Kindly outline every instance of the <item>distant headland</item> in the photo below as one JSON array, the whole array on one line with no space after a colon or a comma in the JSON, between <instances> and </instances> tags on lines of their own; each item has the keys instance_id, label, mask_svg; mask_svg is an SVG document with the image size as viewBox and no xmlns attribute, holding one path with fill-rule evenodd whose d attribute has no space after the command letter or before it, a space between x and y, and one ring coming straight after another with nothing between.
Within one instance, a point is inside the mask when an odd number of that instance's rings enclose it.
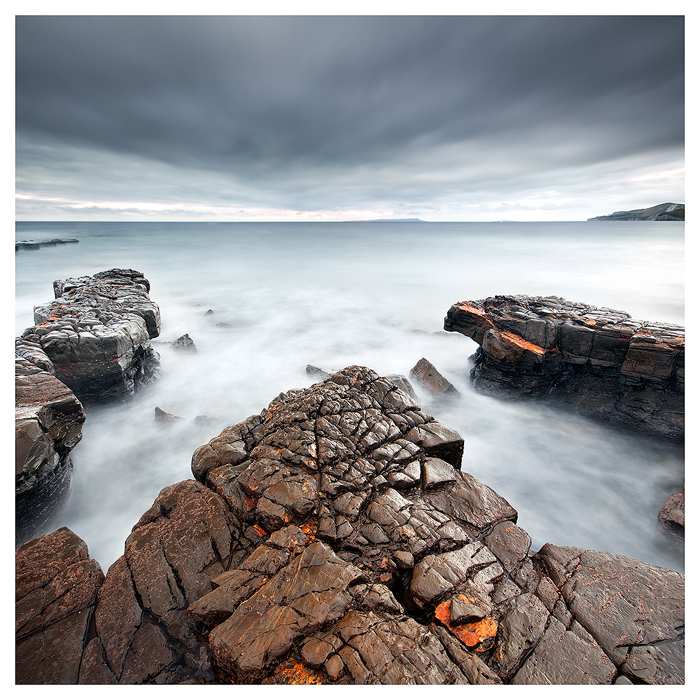
<instances>
[{"instance_id":1,"label":"distant headland","mask_svg":"<svg viewBox=\"0 0 700 700\"><path fill-rule=\"evenodd\" d=\"M649 208L626 211L619 211L609 215L600 216L589 218L588 221L611 221L615 220L626 221L685 221L685 205L677 203L664 203Z\"/></svg>"},{"instance_id":2,"label":"distant headland","mask_svg":"<svg viewBox=\"0 0 700 700\"><path fill-rule=\"evenodd\" d=\"M383 219L363 220L360 222L365 223L414 223L416 222L425 223L424 221L418 218L405 218L401 219Z\"/></svg>"}]
</instances>

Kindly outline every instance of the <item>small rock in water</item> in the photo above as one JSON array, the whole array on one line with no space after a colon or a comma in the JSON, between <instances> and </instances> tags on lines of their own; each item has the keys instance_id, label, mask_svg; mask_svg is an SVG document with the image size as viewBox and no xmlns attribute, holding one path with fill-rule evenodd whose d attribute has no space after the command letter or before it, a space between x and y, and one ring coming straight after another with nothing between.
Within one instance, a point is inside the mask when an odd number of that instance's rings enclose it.
<instances>
[{"instance_id":1,"label":"small rock in water","mask_svg":"<svg viewBox=\"0 0 700 700\"><path fill-rule=\"evenodd\" d=\"M684 491L670 495L666 502L659 512L658 517L659 525L669 532L683 537L685 520L684 514L685 506L685 500Z\"/></svg>"},{"instance_id":2,"label":"small rock in water","mask_svg":"<svg viewBox=\"0 0 700 700\"><path fill-rule=\"evenodd\" d=\"M204 317L205 316L213 315L214 313L214 312L211 308L204 313Z\"/></svg>"},{"instance_id":3,"label":"small rock in water","mask_svg":"<svg viewBox=\"0 0 700 700\"><path fill-rule=\"evenodd\" d=\"M156 405L155 410L155 417L157 422L165 423L174 422L182 419L182 417L175 414Z\"/></svg>"},{"instance_id":4,"label":"small rock in water","mask_svg":"<svg viewBox=\"0 0 700 700\"><path fill-rule=\"evenodd\" d=\"M197 348L196 346L188 334L184 334L170 344L175 349L179 351L183 351L193 353L197 353Z\"/></svg>"},{"instance_id":5,"label":"small rock in water","mask_svg":"<svg viewBox=\"0 0 700 700\"><path fill-rule=\"evenodd\" d=\"M458 390L446 379L439 372L427 359L421 358L410 372L410 378L418 382L426 391L434 396L440 397L453 396L460 396Z\"/></svg>"}]
</instances>

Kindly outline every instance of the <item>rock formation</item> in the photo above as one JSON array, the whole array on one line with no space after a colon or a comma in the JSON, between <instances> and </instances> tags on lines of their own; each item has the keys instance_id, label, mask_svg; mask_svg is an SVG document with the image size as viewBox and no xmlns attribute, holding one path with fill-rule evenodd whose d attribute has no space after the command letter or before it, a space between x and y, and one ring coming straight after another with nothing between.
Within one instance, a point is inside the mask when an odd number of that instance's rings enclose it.
<instances>
[{"instance_id":1,"label":"rock formation","mask_svg":"<svg viewBox=\"0 0 700 700\"><path fill-rule=\"evenodd\" d=\"M61 244L78 243L79 239L70 238L68 239L55 239L41 240L17 241L15 245L15 251L22 249L30 250L48 246L55 246Z\"/></svg>"},{"instance_id":2,"label":"rock formation","mask_svg":"<svg viewBox=\"0 0 700 700\"><path fill-rule=\"evenodd\" d=\"M74 394L51 373L52 363L40 348L20 341L16 346L15 369L15 435L16 485L15 500L16 542L23 542L39 533L61 509L68 494L72 466L69 453L82 437L81 427L85 420L83 407Z\"/></svg>"},{"instance_id":3,"label":"rock formation","mask_svg":"<svg viewBox=\"0 0 700 700\"><path fill-rule=\"evenodd\" d=\"M460 469L463 449L462 437L420 410L408 394L366 368L349 367L306 389L282 393L262 412L226 429L193 453L193 479L164 489L127 538L124 555L111 566L95 597L99 575L69 531L58 531L26 545L18 553L18 682L193 683L222 682L277 684L351 683L356 684L683 683L684 584L682 575L612 554L548 545L534 554L528 534L515 524L517 513L501 496ZM59 547L50 538L71 543Z\"/></svg>"},{"instance_id":4,"label":"rock formation","mask_svg":"<svg viewBox=\"0 0 700 700\"><path fill-rule=\"evenodd\" d=\"M671 494L658 514L659 525L670 534L684 537L685 527L685 496L684 491L677 493Z\"/></svg>"},{"instance_id":5,"label":"rock formation","mask_svg":"<svg viewBox=\"0 0 700 700\"><path fill-rule=\"evenodd\" d=\"M176 350L181 352L194 353L198 352L197 348L195 344L188 334L184 334L171 343L171 346Z\"/></svg>"},{"instance_id":6,"label":"rock formation","mask_svg":"<svg viewBox=\"0 0 700 700\"><path fill-rule=\"evenodd\" d=\"M150 345L150 339L159 333L159 309L148 297L149 283L139 271L113 269L93 276L54 281L55 302L35 309L35 326L27 329L15 344L16 517L16 542L23 542L40 532L60 510L68 493L72 468L69 452L82 438L81 427L86 418L80 401L104 401L131 396L137 383L153 379L157 370L157 357Z\"/></svg>"},{"instance_id":7,"label":"rock formation","mask_svg":"<svg viewBox=\"0 0 700 700\"><path fill-rule=\"evenodd\" d=\"M84 402L103 402L129 398L139 384L153 379L157 371L158 358L151 346L150 339L159 335L160 319L158 307L148 296L150 284L139 271L120 269L112 269L94 275L54 281L55 301L34 309L35 326L26 329L21 338L38 346L53 362L55 376L69 387Z\"/></svg>"},{"instance_id":8,"label":"rock formation","mask_svg":"<svg viewBox=\"0 0 700 700\"><path fill-rule=\"evenodd\" d=\"M619 211L609 215L600 216L589 218L588 221L685 221L685 205L676 203L664 203L649 208L626 211Z\"/></svg>"},{"instance_id":9,"label":"rock formation","mask_svg":"<svg viewBox=\"0 0 700 700\"><path fill-rule=\"evenodd\" d=\"M410 370L409 377L421 385L426 392L431 395L438 398L447 398L460 396L459 392L426 358L421 358L415 366Z\"/></svg>"},{"instance_id":10,"label":"rock formation","mask_svg":"<svg viewBox=\"0 0 700 700\"><path fill-rule=\"evenodd\" d=\"M476 301L457 302L448 310L444 324L445 330L461 332L479 344L471 374L474 386L483 392L514 397L545 398L573 407L585 415L606 420L612 424L674 440L682 440L684 435L684 328L677 325L634 320L626 312L569 302L559 297L535 297L515 295L493 297Z\"/></svg>"}]
</instances>

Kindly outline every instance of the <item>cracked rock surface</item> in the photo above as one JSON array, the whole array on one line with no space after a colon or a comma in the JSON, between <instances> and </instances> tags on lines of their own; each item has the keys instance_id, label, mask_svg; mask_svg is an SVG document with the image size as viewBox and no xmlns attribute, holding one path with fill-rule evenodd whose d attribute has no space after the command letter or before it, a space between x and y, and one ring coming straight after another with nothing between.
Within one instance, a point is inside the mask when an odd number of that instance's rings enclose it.
<instances>
[{"instance_id":1,"label":"cracked rock surface","mask_svg":"<svg viewBox=\"0 0 700 700\"><path fill-rule=\"evenodd\" d=\"M544 297L512 295L456 303L448 310L444 325L445 330L460 332L479 344L471 377L475 387L483 392L518 397L547 398L572 407L583 414L608 421L612 424L678 441L684 438L684 365L685 329L681 326L635 320L626 312L569 301L554 296Z\"/></svg>"},{"instance_id":2,"label":"cracked rock surface","mask_svg":"<svg viewBox=\"0 0 700 700\"><path fill-rule=\"evenodd\" d=\"M151 381L157 372L158 358L149 341L160 332L160 318L158 306L148 297L149 283L140 272L128 269L111 269L93 275L54 281L55 301L34 308L34 326L25 330L20 340L42 351L52 362L55 376L64 383L84 402L103 402L130 397L139 384Z\"/></svg>"},{"instance_id":3,"label":"cracked rock surface","mask_svg":"<svg viewBox=\"0 0 700 700\"><path fill-rule=\"evenodd\" d=\"M60 647L44 645L41 662L51 668L74 662L79 683L446 684L654 684L683 682L684 579L680 574L608 553L548 545L534 554L528 534L516 525L517 512L490 488L460 470L463 443L459 435L421 411L410 396L367 368L349 367L306 389L283 393L259 414L225 430L193 453L192 468L195 478L164 489L127 538L124 555L112 565L93 600L91 621L75 631L75 654L64 659ZM39 603L22 597L23 645L47 632ZM50 553L54 533L29 544L17 565L18 582L37 567L34 548ZM42 558L41 569L53 587L63 587L64 567L49 557Z\"/></svg>"}]
</instances>

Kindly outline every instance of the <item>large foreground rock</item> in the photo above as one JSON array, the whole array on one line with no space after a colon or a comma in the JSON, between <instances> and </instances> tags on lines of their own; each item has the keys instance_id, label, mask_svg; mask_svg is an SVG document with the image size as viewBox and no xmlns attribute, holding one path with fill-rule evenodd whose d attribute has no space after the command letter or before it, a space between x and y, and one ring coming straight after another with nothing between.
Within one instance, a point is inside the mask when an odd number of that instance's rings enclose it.
<instances>
[{"instance_id":1,"label":"large foreground rock","mask_svg":"<svg viewBox=\"0 0 700 700\"><path fill-rule=\"evenodd\" d=\"M517 513L502 497L460 469L464 443L458 434L426 415L407 394L366 368L350 367L307 389L280 394L264 411L228 428L194 453L191 467L196 478L164 489L127 538L124 556L109 569L94 604L94 623L83 638L79 683L211 683L340 684L683 683L683 578L679 574L607 553L546 545L539 554L532 552L530 536L515 524ZM30 544L26 552L49 550L54 533ZM40 604L22 606L23 617L35 620ZM25 552L17 573L37 566ZM66 666L75 667L73 645L66 644ZM62 568L48 558L40 566L50 571ZM27 628L21 643L36 643Z\"/></svg>"},{"instance_id":2,"label":"large foreground rock","mask_svg":"<svg viewBox=\"0 0 700 700\"><path fill-rule=\"evenodd\" d=\"M463 333L479 344L471 376L475 387L488 393L518 397L545 398L573 407L585 415L606 420L613 424L674 440L682 440L684 435L684 328L676 325L633 320L626 312L569 302L557 297L534 297L515 295L455 303L448 311L444 324L445 330Z\"/></svg>"},{"instance_id":3,"label":"large foreground rock","mask_svg":"<svg viewBox=\"0 0 700 700\"><path fill-rule=\"evenodd\" d=\"M158 307L148 296L150 285L140 272L128 269L112 269L94 275L54 281L55 301L34 309L35 325L23 333L22 340L36 345L46 354L53 364L55 376L64 383L84 402L102 402L131 397L139 384L150 381L157 372L158 358L149 341L160 333L160 319Z\"/></svg>"}]
</instances>

